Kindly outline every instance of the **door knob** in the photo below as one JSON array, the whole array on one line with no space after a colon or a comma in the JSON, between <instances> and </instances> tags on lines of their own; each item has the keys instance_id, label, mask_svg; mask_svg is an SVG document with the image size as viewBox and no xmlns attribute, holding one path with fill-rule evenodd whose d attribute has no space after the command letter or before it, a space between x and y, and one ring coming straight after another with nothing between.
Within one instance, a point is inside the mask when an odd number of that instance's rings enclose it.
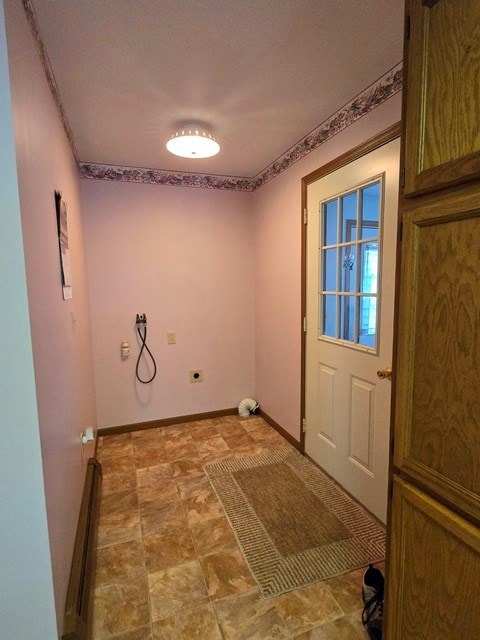
<instances>
[{"instance_id":1,"label":"door knob","mask_svg":"<svg viewBox=\"0 0 480 640\"><path fill-rule=\"evenodd\" d=\"M392 376L392 367L390 366L383 369L379 369L377 372L377 377L381 379L386 379L391 380Z\"/></svg>"}]
</instances>

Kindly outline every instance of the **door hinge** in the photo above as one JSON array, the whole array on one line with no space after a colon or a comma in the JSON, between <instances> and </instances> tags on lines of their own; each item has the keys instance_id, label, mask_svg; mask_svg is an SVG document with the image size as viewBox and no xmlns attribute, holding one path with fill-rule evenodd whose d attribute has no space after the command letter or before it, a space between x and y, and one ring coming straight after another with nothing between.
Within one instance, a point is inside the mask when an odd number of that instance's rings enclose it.
<instances>
[{"instance_id":1,"label":"door hinge","mask_svg":"<svg viewBox=\"0 0 480 640\"><path fill-rule=\"evenodd\" d=\"M393 499L393 495L394 485L393 480L390 480L389 489L389 499L390 501Z\"/></svg>"},{"instance_id":2,"label":"door hinge","mask_svg":"<svg viewBox=\"0 0 480 640\"><path fill-rule=\"evenodd\" d=\"M307 428L306 419L307 418L303 418L302 421L302 432L305 433L306 433Z\"/></svg>"},{"instance_id":3,"label":"door hinge","mask_svg":"<svg viewBox=\"0 0 480 640\"><path fill-rule=\"evenodd\" d=\"M304 208L303 215L303 222L306 226L308 223L308 212L307 208Z\"/></svg>"},{"instance_id":4,"label":"door hinge","mask_svg":"<svg viewBox=\"0 0 480 640\"><path fill-rule=\"evenodd\" d=\"M405 187L405 179L406 171L404 166L401 171L400 181L400 185L402 188Z\"/></svg>"},{"instance_id":5,"label":"door hinge","mask_svg":"<svg viewBox=\"0 0 480 640\"><path fill-rule=\"evenodd\" d=\"M399 225L399 229L398 238L399 242L402 242L403 238L403 220Z\"/></svg>"},{"instance_id":6,"label":"door hinge","mask_svg":"<svg viewBox=\"0 0 480 640\"><path fill-rule=\"evenodd\" d=\"M306 315L303 319L303 330L305 334L307 331L307 320Z\"/></svg>"},{"instance_id":7,"label":"door hinge","mask_svg":"<svg viewBox=\"0 0 480 640\"><path fill-rule=\"evenodd\" d=\"M405 25L405 36L406 40L409 40L410 38L410 34L411 24L410 15L408 15L406 16Z\"/></svg>"}]
</instances>

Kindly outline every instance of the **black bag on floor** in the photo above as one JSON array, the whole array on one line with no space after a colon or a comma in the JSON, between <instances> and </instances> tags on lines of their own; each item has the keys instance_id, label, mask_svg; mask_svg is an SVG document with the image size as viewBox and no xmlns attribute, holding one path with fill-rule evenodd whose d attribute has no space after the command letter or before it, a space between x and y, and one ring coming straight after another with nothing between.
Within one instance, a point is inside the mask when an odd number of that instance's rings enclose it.
<instances>
[{"instance_id":1,"label":"black bag on floor","mask_svg":"<svg viewBox=\"0 0 480 640\"><path fill-rule=\"evenodd\" d=\"M370 564L364 574L363 581L362 595L364 604L364 608L362 614L362 621L369 635L372 640L382 640L383 614L384 584L384 577L381 571Z\"/></svg>"}]
</instances>

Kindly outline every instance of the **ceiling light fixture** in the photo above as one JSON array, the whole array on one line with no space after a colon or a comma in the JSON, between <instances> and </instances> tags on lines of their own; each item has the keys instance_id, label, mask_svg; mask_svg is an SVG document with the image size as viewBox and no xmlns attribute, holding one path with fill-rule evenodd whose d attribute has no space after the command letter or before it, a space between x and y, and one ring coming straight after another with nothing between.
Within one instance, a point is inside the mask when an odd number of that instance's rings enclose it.
<instances>
[{"instance_id":1,"label":"ceiling light fixture","mask_svg":"<svg viewBox=\"0 0 480 640\"><path fill-rule=\"evenodd\" d=\"M220 147L211 133L205 130L202 126L194 125L188 125L175 132L166 145L168 151L175 155L186 158L207 158L215 155L220 151Z\"/></svg>"}]
</instances>

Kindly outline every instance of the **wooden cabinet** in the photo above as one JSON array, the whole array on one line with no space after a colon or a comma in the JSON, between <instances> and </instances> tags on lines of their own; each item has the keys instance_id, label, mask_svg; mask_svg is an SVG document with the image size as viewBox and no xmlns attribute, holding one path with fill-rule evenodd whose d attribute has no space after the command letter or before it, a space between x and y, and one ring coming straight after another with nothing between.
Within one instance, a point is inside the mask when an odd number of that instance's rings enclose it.
<instances>
[{"instance_id":1,"label":"wooden cabinet","mask_svg":"<svg viewBox=\"0 0 480 640\"><path fill-rule=\"evenodd\" d=\"M403 211L402 284L399 305L399 347L397 355L395 466L468 514L480 524L480 192L478 186L472 184L468 188L417 202L408 202Z\"/></svg>"},{"instance_id":2,"label":"wooden cabinet","mask_svg":"<svg viewBox=\"0 0 480 640\"><path fill-rule=\"evenodd\" d=\"M407 30L409 30L408 65L406 70L407 86L416 88L407 95L405 146L408 161L405 167L405 196L430 191L480 177L480 55L479 51L480 29L480 2L473 0L416 0L411 2L407 20Z\"/></svg>"},{"instance_id":3,"label":"wooden cabinet","mask_svg":"<svg viewBox=\"0 0 480 640\"><path fill-rule=\"evenodd\" d=\"M407 0L406 19L404 106L402 153L405 181L400 197L402 236L394 370L393 464L390 472L394 489L389 509L385 640L461 640L480 639L480 1L476 0Z\"/></svg>"},{"instance_id":4,"label":"wooden cabinet","mask_svg":"<svg viewBox=\"0 0 480 640\"><path fill-rule=\"evenodd\" d=\"M396 615L388 615L386 637L391 640L480 640L480 537L478 529L411 485L401 480L395 480L392 515L395 523L391 533L392 553L390 559L390 567L397 579L389 581L389 606L395 609Z\"/></svg>"}]
</instances>

